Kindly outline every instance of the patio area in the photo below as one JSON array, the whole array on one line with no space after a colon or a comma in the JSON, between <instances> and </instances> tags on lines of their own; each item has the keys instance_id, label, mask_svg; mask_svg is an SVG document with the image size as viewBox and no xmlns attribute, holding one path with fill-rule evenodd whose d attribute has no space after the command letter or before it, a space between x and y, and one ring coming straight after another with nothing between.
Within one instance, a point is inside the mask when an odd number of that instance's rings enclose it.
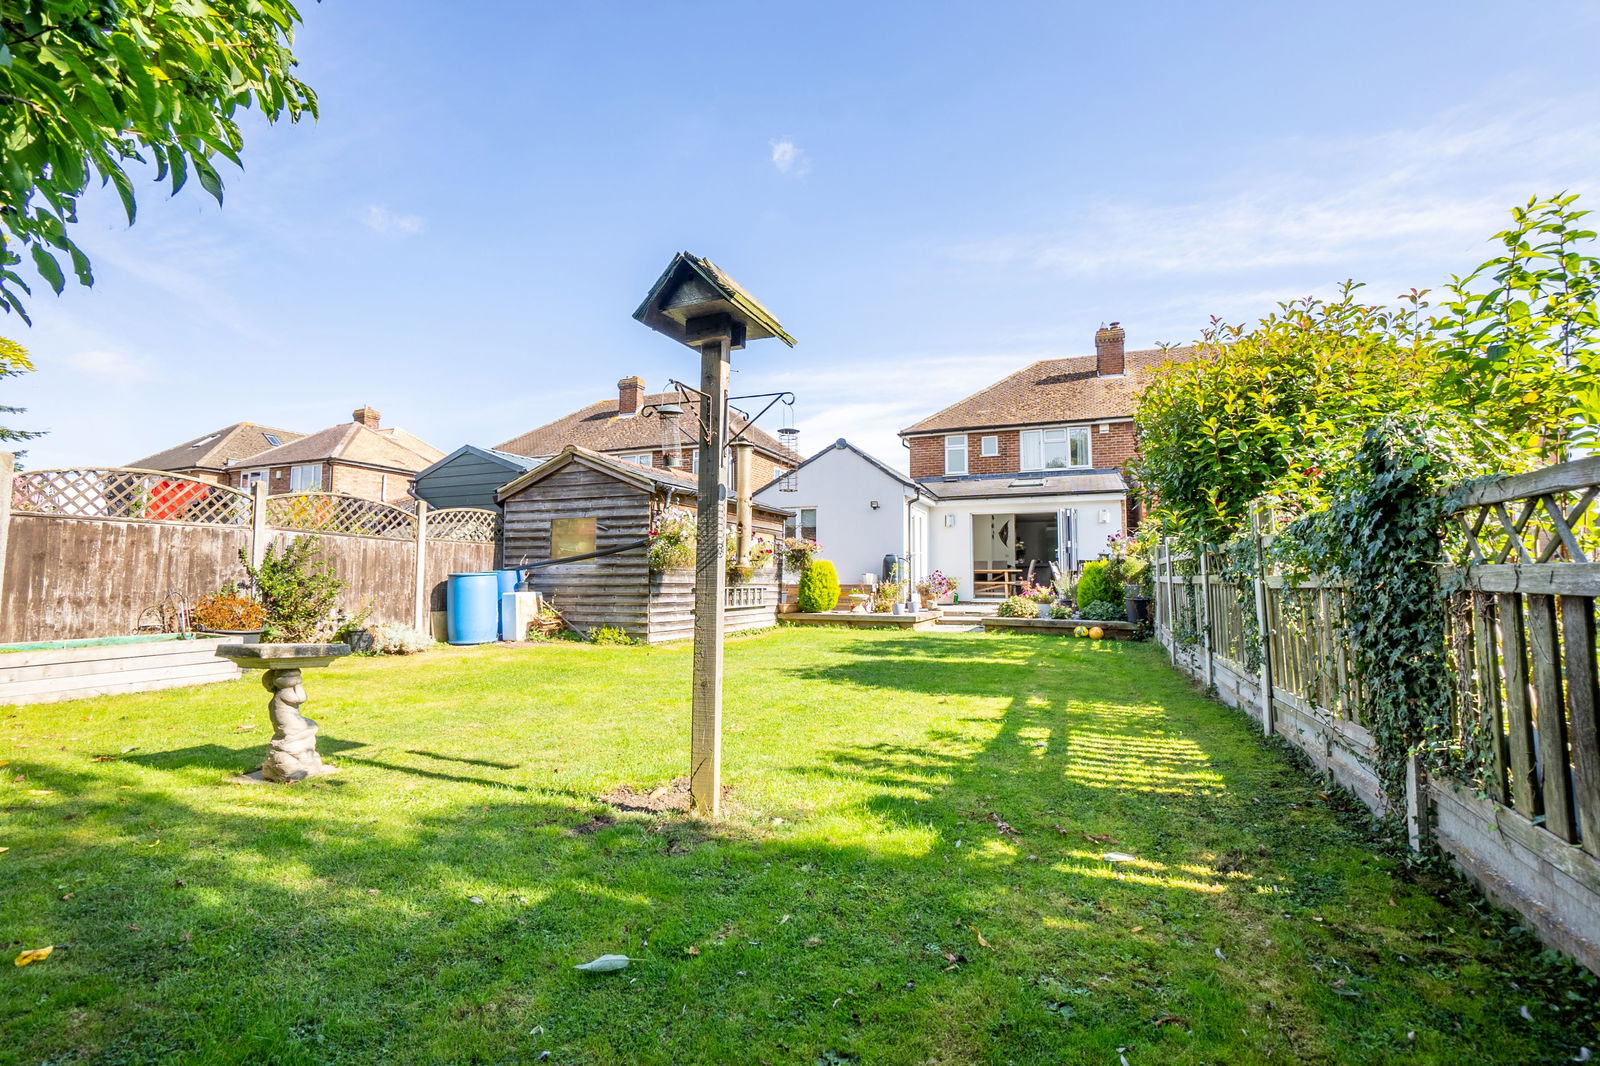
<instances>
[{"instance_id":1,"label":"patio area","mask_svg":"<svg viewBox=\"0 0 1600 1066\"><path fill-rule=\"evenodd\" d=\"M729 641L724 772L732 815L719 824L630 808L670 805L669 781L687 771L690 648L686 646L447 649L408 659L344 660L307 683L332 776L296 786L242 787L225 780L260 761L267 734L261 687L249 682L0 710L5 817L0 846L0 922L12 953L49 944L56 952L0 982L7 1055L20 1062L307 1063L551 1062L556 1063L1170 1063L1563 1061L1596 1044L1595 979L1548 955L1452 877L1381 850L1359 806L1325 790L1236 712L1201 697L1153 645L1018 635L792 629ZM619 973L586 974L571 967L609 952L637 960Z\"/></svg>"}]
</instances>

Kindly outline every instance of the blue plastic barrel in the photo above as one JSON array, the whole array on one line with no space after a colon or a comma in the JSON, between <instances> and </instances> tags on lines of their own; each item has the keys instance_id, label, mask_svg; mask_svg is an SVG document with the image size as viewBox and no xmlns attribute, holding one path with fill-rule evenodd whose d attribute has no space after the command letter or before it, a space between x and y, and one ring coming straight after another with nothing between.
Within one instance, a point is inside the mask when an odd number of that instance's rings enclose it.
<instances>
[{"instance_id":1,"label":"blue plastic barrel","mask_svg":"<svg viewBox=\"0 0 1600 1066\"><path fill-rule=\"evenodd\" d=\"M501 640L523 639L507 632L505 622L509 621L504 611L504 597L509 593L513 593L520 578L521 571L517 569L503 569L495 571L498 579L497 598L497 616L500 620L498 632Z\"/></svg>"},{"instance_id":2,"label":"blue plastic barrel","mask_svg":"<svg viewBox=\"0 0 1600 1066\"><path fill-rule=\"evenodd\" d=\"M447 591L447 639L451 645L470 645L493 642L497 639L499 630L499 578L496 572L485 572L452 574L448 576Z\"/></svg>"}]
</instances>

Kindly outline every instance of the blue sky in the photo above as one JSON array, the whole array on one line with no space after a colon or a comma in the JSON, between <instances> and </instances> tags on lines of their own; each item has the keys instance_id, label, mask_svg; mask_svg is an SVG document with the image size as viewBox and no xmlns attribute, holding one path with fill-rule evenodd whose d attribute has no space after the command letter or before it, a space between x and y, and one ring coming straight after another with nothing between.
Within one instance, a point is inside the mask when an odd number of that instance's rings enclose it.
<instances>
[{"instance_id":1,"label":"blue sky","mask_svg":"<svg viewBox=\"0 0 1600 1066\"><path fill-rule=\"evenodd\" d=\"M297 50L324 109L320 122L249 130L244 172L228 172L224 208L192 186L174 199L148 188L131 229L109 196L92 199L77 237L95 259L97 285L34 298L35 327L0 318L0 330L31 348L40 371L6 385L0 401L31 408L13 424L52 431L31 446L29 465L115 465L240 419L313 432L365 403L448 452L462 443L494 444L613 391L618 376L641 373L653 387L692 372L693 355L633 322L629 314L671 255L682 248L714 259L770 306L800 342L792 352L769 340L735 356L740 391L795 390L802 452L844 436L903 468L895 430L1036 359L1088 353L1098 324L1121 319L1133 348L1192 339L1212 314L1239 321L1354 276L1380 299L1475 267L1513 202L1565 188L1583 192L1600 209L1600 84L1593 72L1600 4L1552 2L1525 16L1508 4L861 4L327 2L307 5Z\"/></svg>"}]
</instances>

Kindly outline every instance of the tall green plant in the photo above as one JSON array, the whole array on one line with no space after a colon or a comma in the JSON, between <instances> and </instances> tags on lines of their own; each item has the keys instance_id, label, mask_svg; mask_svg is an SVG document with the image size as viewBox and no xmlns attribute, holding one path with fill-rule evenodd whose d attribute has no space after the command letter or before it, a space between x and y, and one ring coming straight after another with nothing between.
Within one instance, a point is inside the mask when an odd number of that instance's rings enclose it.
<instances>
[{"instance_id":1,"label":"tall green plant","mask_svg":"<svg viewBox=\"0 0 1600 1066\"><path fill-rule=\"evenodd\" d=\"M318 544L313 538L298 535L280 551L275 545L268 548L259 566L252 566L244 549L239 553L253 592L267 614L262 640L269 642L308 643L327 641L337 631L351 623L337 616L337 598L347 583L338 577L332 560L322 556Z\"/></svg>"},{"instance_id":2,"label":"tall green plant","mask_svg":"<svg viewBox=\"0 0 1600 1066\"><path fill-rule=\"evenodd\" d=\"M797 606L802 613L819 613L833 610L840 598L840 588L834 564L826 560L814 560L801 576L797 591Z\"/></svg>"},{"instance_id":3,"label":"tall green plant","mask_svg":"<svg viewBox=\"0 0 1600 1066\"><path fill-rule=\"evenodd\" d=\"M61 256L82 284L92 285L90 261L68 231L78 220L78 202L94 181L115 188L131 225L137 212L130 163L153 163L157 181L168 180L175 194L191 175L220 204L224 186L214 163L219 157L239 166L243 137L236 115L243 109L257 109L270 121L316 114L316 95L291 73L296 61L290 49L300 15L292 0L141 0L136 4L117 0L11 0L0 6L0 241L0 305L28 320L21 295L32 291L17 269L26 250L36 271L58 294L66 284Z\"/></svg>"},{"instance_id":4,"label":"tall green plant","mask_svg":"<svg viewBox=\"0 0 1600 1066\"><path fill-rule=\"evenodd\" d=\"M1590 212L1576 209L1577 195L1565 193L1529 202L1511 211L1515 225L1493 237L1505 250L1465 277L1452 277L1443 311L1429 324L1442 343L1447 368L1442 381L1453 402L1520 449L1564 459L1571 445L1593 445L1600 433L1600 320L1595 305L1600 286L1600 260L1593 253L1597 234L1580 221Z\"/></svg>"}]
</instances>

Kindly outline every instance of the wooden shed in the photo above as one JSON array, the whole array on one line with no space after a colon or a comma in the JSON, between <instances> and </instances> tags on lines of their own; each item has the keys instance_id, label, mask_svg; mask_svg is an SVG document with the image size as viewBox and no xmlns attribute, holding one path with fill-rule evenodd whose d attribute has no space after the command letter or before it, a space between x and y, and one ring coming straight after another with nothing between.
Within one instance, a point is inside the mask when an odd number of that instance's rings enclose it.
<instances>
[{"instance_id":1,"label":"wooden shed","mask_svg":"<svg viewBox=\"0 0 1600 1066\"><path fill-rule=\"evenodd\" d=\"M530 583L560 610L570 625L583 630L602 625L619 627L636 639L649 643L691 638L693 634L693 570L650 572L645 543L653 520L668 507L694 508L697 497L696 481L688 473L639 465L576 446L569 446L544 463L503 486L496 495L504 514L503 565L509 568L547 563L561 558L626 547L615 554L540 567L529 571ZM727 591L726 633L775 625L779 595L776 570L770 567L755 574L750 582L730 585ZM789 512L759 504L753 506L755 534L771 539L780 538Z\"/></svg>"},{"instance_id":2,"label":"wooden shed","mask_svg":"<svg viewBox=\"0 0 1600 1066\"><path fill-rule=\"evenodd\" d=\"M538 466L542 459L470 445L464 445L415 475L412 494L434 508L497 508L496 492L502 485Z\"/></svg>"}]
</instances>

